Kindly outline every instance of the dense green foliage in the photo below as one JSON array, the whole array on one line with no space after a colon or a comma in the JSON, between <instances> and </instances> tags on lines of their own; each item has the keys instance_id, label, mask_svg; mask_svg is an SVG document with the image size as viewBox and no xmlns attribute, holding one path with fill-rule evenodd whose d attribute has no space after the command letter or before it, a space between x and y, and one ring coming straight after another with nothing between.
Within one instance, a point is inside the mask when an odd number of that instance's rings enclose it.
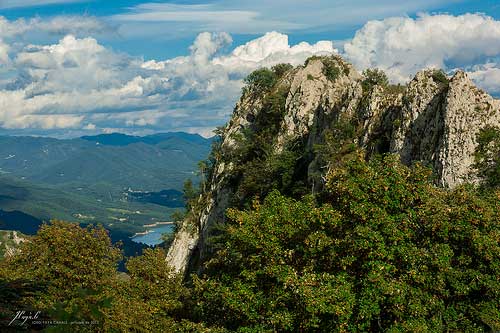
<instances>
[{"instance_id":1,"label":"dense green foliage","mask_svg":"<svg viewBox=\"0 0 500 333\"><path fill-rule=\"evenodd\" d=\"M50 312L57 312L58 316L75 320L83 318L93 319L100 314L97 307L107 299L100 291L109 286L115 277L118 263L121 258L120 251L111 245L111 241L106 231L101 227L95 227L82 228L77 225L58 221L54 221L51 226L46 225L42 226L37 235L21 245L18 254L7 257L0 266L0 280L16 284L17 281L28 281L35 288L41 290L25 300L25 306L35 309Z\"/></svg>"},{"instance_id":2,"label":"dense green foliage","mask_svg":"<svg viewBox=\"0 0 500 333\"><path fill-rule=\"evenodd\" d=\"M252 88L255 92L259 93L265 91L269 89L274 85L276 81L276 77L275 73L267 68L262 68L253 72L245 78L244 82L247 86Z\"/></svg>"},{"instance_id":3,"label":"dense green foliage","mask_svg":"<svg viewBox=\"0 0 500 333\"><path fill-rule=\"evenodd\" d=\"M252 92L257 94L267 92L272 89L280 78L287 72L293 68L293 66L289 64L279 64L274 66L270 69L264 67L256 70L248 75L244 80L245 85L244 92L252 91Z\"/></svg>"},{"instance_id":4,"label":"dense green foliage","mask_svg":"<svg viewBox=\"0 0 500 333\"><path fill-rule=\"evenodd\" d=\"M429 180L430 172L418 166L412 169L402 166L395 157L390 156L367 163L360 159L351 161L344 167L336 169L328 176L328 197L321 205L310 198L299 201L287 198L274 191L262 204L255 203L253 210L242 212L232 210L229 214L233 222L228 226L225 246L208 265L207 275L196 283L200 306L197 310L205 322L247 332L321 331L325 332L370 331L414 332L461 331L484 331L500 329L500 261L498 257L500 236L500 208L494 195L482 197L472 188L462 187L450 192L435 188Z\"/></svg>"},{"instance_id":5,"label":"dense green foliage","mask_svg":"<svg viewBox=\"0 0 500 333\"><path fill-rule=\"evenodd\" d=\"M54 320L67 322L66 324L48 325L52 331L65 332L202 332L207 331L203 325L194 323L184 319L184 301L189 295L189 290L182 285L182 277L173 273L165 263L166 256L162 249L146 250L142 256L129 259L126 265L127 274L119 273L116 268L121 255L119 248L113 247L105 230L101 227L82 228L77 225L56 221L49 225L44 225L36 236L21 245L17 254L8 257L0 263L0 330L9 329L19 330L37 327L42 329L44 325L30 325L30 320L24 325L18 320L9 327L8 323L14 318L16 311L24 310L41 311L43 320ZM85 325L70 323L88 321Z\"/></svg>"}]
</instances>

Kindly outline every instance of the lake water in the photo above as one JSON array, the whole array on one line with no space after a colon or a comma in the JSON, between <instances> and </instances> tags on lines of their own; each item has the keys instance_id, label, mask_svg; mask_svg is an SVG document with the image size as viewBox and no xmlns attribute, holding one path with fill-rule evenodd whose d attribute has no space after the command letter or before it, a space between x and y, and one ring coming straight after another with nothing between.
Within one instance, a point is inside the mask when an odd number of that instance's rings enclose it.
<instances>
[{"instance_id":1,"label":"lake water","mask_svg":"<svg viewBox=\"0 0 500 333\"><path fill-rule=\"evenodd\" d=\"M132 242L133 241L137 243L142 243L151 246L157 245L161 243L162 241L161 236L165 233L172 233L173 231L174 225L160 225L160 226L152 228L148 228L147 230L152 231L147 234L143 235L138 235L132 238Z\"/></svg>"}]
</instances>

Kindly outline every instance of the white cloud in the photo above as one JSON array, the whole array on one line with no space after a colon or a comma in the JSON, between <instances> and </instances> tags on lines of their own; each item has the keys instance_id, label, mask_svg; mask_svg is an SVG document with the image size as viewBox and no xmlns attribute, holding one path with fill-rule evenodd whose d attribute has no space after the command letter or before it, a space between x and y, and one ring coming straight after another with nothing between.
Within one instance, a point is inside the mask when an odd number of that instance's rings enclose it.
<instances>
[{"instance_id":1,"label":"white cloud","mask_svg":"<svg viewBox=\"0 0 500 333\"><path fill-rule=\"evenodd\" d=\"M480 87L491 93L495 95L500 95L500 63L488 63L483 65L475 66L470 70L469 75Z\"/></svg>"},{"instance_id":2,"label":"white cloud","mask_svg":"<svg viewBox=\"0 0 500 333\"><path fill-rule=\"evenodd\" d=\"M243 77L256 68L282 62L301 63L311 55L334 52L332 42L322 42L312 45L306 43L290 46L286 35L273 32L237 48L228 54L223 54L233 40L228 33L200 33L189 49L190 55L159 61L147 61L111 51L92 38L79 38L68 34L57 43L50 45L27 45L11 57L11 65L18 75L8 82L0 82L0 126L4 129L23 129L27 131L41 129L51 131L66 129L79 134L85 130L95 132L106 129L119 129L135 133L140 127L145 132L176 130L197 131L206 134L227 119L241 90Z\"/></svg>"},{"instance_id":3,"label":"white cloud","mask_svg":"<svg viewBox=\"0 0 500 333\"><path fill-rule=\"evenodd\" d=\"M467 14L462 16L440 15L422 15L415 19L409 18L391 18L380 21L371 21L358 31L352 41L344 45L345 56L360 69L376 67L386 70L392 80L399 82L405 82L420 69L428 67L435 67L450 70L458 67L467 68L482 62L486 59L500 57L500 22L486 16L477 14ZM492 82L488 81L490 87Z\"/></svg>"},{"instance_id":4,"label":"white cloud","mask_svg":"<svg viewBox=\"0 0 500 333\"><path fill-rule=\"evenodd\" d=\"M213 34L205 32L198 35L193 44L190 48L192 55L193 59L196 63L203 64L218 51L222 47L226 46L232 43L232 39L230 35L226 33L217 33Z\"/></svg>"},{"instance_id":5,"label":"white cloud","mask_svg":"<svg viewBox=\"0 0 500 333\"><path fill-rule=\"evenodd\" d=\"M217 58L212 62L234 70L244 71L248 68L255 68L261 66L271 66L280 62L285 62L294 65L302 64L304 60L313 55L338 53L331 41L321 41L313 45L303 42L293 46L289 46L288 36L277 32L270 32L261 37L251 41L234 49L230 55Z\"/></svg>"},{"instance_id":6,"label":"white cloud","mask_svg":"<svg viewBox=\"0 0 500 333\"><path fill-rule=\"evenodd\" d=\"M24 47L24 43L29 40L28 35L34 35L38 40L48 36L63 36L69 34L80 36L107 34L114 33L115 28L95 17L87 16L73 16L63 15L61 16L55 16L49 19L42 19L38 17L27 19L22 18L11 21L0 15L0 65L9 63L10 59L10 53L15 53L20 51Z\"/></svg>"},{"instance_id":7,"label":"white cloud","mask_svg":"<svg viewBox=\"0 0 500 333\"><path fill-rule=\"evenodd\" d=\"M56 16L48 20L43 20L39 18L30 19L29 23L31 30L39 30L54 34L68 34L68 33L80 35L97 34L105 32L111 32L114 28L98 18L90 16L83 16L64 15L60 16Z\"/></svg>"},{"instance_id":8,"label":"white cloud","mask_svg":"<svg viewBox=\"0 0 500 333\"><path fill-rule=\"evenodd\" d=\"M72 91L76 89L80 91L87 91L95 89L104 89L112 87L116 83L121 82L125 79L131 79L129 72L121 72L119 68L129 68L135 60L123 55L113 53L97 43L96 39L90 38L78 39L71 35L67 35L57 44L45 46L27 46L22 52L18 53L15 59L15 65L31 78L30 85L28 89L31 95L38 95L48 91Z\"/></svg>"},{"instance_id":9,"label":"white cloud","mask_svg":"<svg viewBox=\"0 0 500 333\"><path fill-rule=\"evenodd\" d=\"M217 31L230 31L234 33L260 33L274 29L286 30L292 28L300 28L305 26L296 23L262 17L258 10L253 8L246 10L236 8L234 9L223 9L232 7L236 3L224 4L183 5L171 4L147 3L131 8L130 12L113 16L112 20L123 23L121 31L128 35L144 32L148 33L147 23L155 25L166 25L169 27L168 32L176 34L182 34L188 32L199 32L200 30ZM142 25L141 31L135 31L137 25Z\"/></svg>"},{"instance_id":10,"label":"white cloud","mask_svg":"<svg viewBox=\"0 0 500 333\"><path fill-rule=\"evenodd\" d=\"M74 115L60 115L56 116L46 115L29 115L24 115L14 118L7 120L6 124L8 128L27 129L34 127L46 130L76 128L80 126L84 116Z\"/></svg>"},{"instance_id":11,"label":"white cloud","mask_svg":"<svg viewBox=\"0 0 500 333\"><path fill-rule=\"evenodd\" d=\"M168 4L148 3L135 6L132 13L114 15L114 18L121 21L139 21L162 22L166 21L179 22L192 22L198 20L206 22L219 23L222 21L225 23L238 23L255 19L258 15L255 11L232 10L215 10L209 5L184 5Z\"/></svg>"},{"instance_id":12,"label":"white cloud","mask_svg":"<svg viewBox=\"0 0 500 333\"><path fill-rule=\"evenodd\" d=\"M66 34L70 33L75 34L93 34L100 33L111 30L111 27L102 21L95 17L89 16L77 16L64 15L53 17L47 20L42 19L38 17L32 18L27 20L23 18L11 21L0 15L0 36L5 39L19 36L28 32L33 31L38 33L42 32L54 34Z\"/></svg>"}]
</instances>

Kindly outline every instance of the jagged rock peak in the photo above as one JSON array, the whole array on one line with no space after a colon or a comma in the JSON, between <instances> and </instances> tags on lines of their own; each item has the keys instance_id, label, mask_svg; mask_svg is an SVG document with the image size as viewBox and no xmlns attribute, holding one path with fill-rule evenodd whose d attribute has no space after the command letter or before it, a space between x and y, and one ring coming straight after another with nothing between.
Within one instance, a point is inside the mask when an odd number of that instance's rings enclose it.
<instances>
[{"instance_id":1,"label":"jagged rock peak","mask_svg":"<svg viewBox=\"0 0 500 333\"><path fill-rule=\"evenodd\" d=\"M352 141L368 154L391 153L399 154L403 163L410 164L418 161L433 167L439 186L454 187L466 181L477 182L473 155L477 145L476 138L480 130L487 126L500 126L500 102L476 87L464 71L458 71L450 78L441 70L429 69L418 72L406 86L390 85L380 72L362 75L340 57L336 55L328 57L311 57L305 64L280 73L273 84L265 89L246 89L236 106L233 115L222 132L221 143L210 180L196 207L185 222L169 251L168 262L179 271L184 271L191 261L191 267L202 260L206 241L214 224L224 222L226 209L230 206L238 186L238 172L242 172L234 155L246 139L246 145L262 133L267 133L263 140L274 148L258 158L272 154L279 156L290 143L301 141L301 147L308 156L301 161L309 164L303 170L308 181L328 171L315 154L315 147L318 143L325 144L327 133L338 124L349 122L357 127ZM306 184L314 191L316 184Z\"/></svg>"}]
</instances>

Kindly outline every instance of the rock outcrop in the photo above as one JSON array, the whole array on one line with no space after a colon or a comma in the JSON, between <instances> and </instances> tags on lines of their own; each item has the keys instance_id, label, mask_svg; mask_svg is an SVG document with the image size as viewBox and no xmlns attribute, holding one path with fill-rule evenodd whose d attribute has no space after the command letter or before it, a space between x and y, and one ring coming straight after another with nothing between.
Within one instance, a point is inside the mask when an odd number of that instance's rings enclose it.
<instances>
[{"instance_id":1,"label":"rock outcrop","mask_svg":"<svg viewBox=\"0 0 500 333\"><path fill-rule=\"evenodd\" d=\"M379 153L392 153L399 154L403 163L410 164L419 161L434 168L438 185L446 187L453 187L464 182L476 182L478 179L473 168L473 157L478 132L487 125L500 126L500 102L474 86L465 73L460 70L450 79L441 72L432 69L419 72L407 86L383 86L375 84L367 87L365 78L338 56L309 59L304 66L292 69L283 74L274 88L285 92L284 114L272 144L275 153L281 152L287 144L299 138L305 142L305 149L312 152L315 144L323 141L325 133L340 119L355 121L362 130L353 141L370 154ZM264 108L268 92L255 92L250 89L245 92L236 106L233 116L224 129L221 138L220 152L216 158L214 170L204 192L200 196L198 203L177 234L168 254L168 262L178 271L184 271L190 266L195 267L203 257L210 229L215 223L224 221L225 212L235 191L234 182L229 181L235 168L234 161L229 157L239 144L238 138L255 129L255 123ZM307 173L324 173L329 170L317 166L313 155Z\"/></svg>"}]
</instances>

